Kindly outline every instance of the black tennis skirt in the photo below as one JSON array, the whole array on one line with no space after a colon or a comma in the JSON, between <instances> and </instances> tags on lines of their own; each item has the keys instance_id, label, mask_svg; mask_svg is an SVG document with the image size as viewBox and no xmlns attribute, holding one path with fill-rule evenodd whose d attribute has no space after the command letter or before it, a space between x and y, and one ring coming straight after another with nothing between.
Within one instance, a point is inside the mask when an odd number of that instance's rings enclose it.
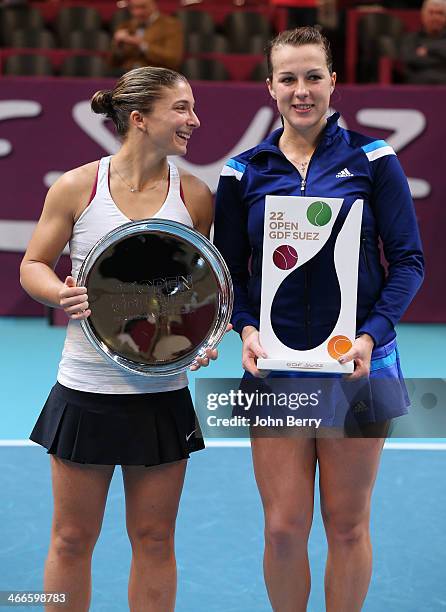
<instances>
[{"instance_id":1,"label":"black tennis skirt","mask_svg":"<svg viewBox=\"0 0 446 612\"><path fill-rule=\"evenodd\" d=\"M80 463L108 465L136 465L153 466L188 458L190 453L204 448L204 443L189 391L187 387L178 390L143 394L100 394L69 389L57 382L53 387L31 434L30 439L48 449L49 453L61 458Z\"/></svg>"}]
</instances>

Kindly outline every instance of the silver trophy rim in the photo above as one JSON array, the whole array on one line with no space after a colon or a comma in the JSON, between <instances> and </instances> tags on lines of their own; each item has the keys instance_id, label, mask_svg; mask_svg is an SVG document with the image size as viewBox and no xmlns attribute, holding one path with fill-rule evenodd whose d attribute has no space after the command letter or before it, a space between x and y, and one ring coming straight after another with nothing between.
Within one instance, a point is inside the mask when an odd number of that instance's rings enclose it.
<instances>
[{"instance_id":1,"label":"silver trophy rim","mask_svg":"<svg viewBox=\"0 0 446 612\"><path fill-rule=\"evenodd\" d=\"M219 344L225 333L230 320L233 304L233 290L231 276L223 257L210 240L194 229L175 221L160 219L150 219L129 222L110 231L95 244L86 257L80 269L77 281L78 286L85 286L88 280L89 273L99 256L112 244L127 237L144 232L163 232L173 237L182 239L198 250L210 266L215 276L219 288L217 310L214 324L207 335L197 347L193 355L187 355L169 363L163 363L152 365L136 362L114 353L94 332L88 318L81 320L80 325L87 339L98 352L116 365L130 372L144 376L169 376L186 371L195 362L197 357L204 357L207 349L214 349Z\"/></svg>"}]
</instances>

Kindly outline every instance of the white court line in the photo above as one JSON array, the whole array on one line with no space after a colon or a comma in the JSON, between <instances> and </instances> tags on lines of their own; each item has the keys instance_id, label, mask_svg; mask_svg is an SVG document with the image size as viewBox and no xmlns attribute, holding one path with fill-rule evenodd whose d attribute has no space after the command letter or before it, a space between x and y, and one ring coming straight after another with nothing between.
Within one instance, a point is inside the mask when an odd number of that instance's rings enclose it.
<instances>
[{"instance_id":1,"label":"white court line","mask_svg":"<svg viewBox=\"0 0 446 612\"><path fill-rule=\"evenodd\" d=\"M434 442L430 443L422 442L386 442L384 446L384 450L425 450L446 451L446 443L440 442ZM205 440L207 448L231 448L250 447L250 440L244 439L235 439ZM0 440L0 447L14 447L39 446L39 445L29 440L14 440Z\"/></svg>"},{"instance_id":2,"label":"white court line","mask_svg":"<svg viewBox=\"0 0 446 612\"><path fill-rule=\"evenodd\" d=\"M433 450L437 451L442 450L446 450L446 443L442 443L408 442L386 442L384 446L384 450ZM250 441L245 439L235 440L205 440L207 447L250 447Z\"/></svg>"},{"instance_id":3,"label":"white court line","mask_svg":"<svg viewBox=\"0 0 446 612\"><path fill-rule=\"evenodd\" d=\"M206 447L210 448L212 447L217 448L222 447L227 448L232 447L236 448L245 447L250 447L251 445L249 439L215 439L209 440L205 438Z\"/></svg>"},{"instance_id":4,"label":"white court line","mask_svg":"<svg viewBox=\"0 0 446 612\"><path fill-rule=\"evenodd\" d=\"M24 439L23 440L17 439L16 440L12 439L10 440L0 440L0 447L11 447L32 446L40 446L30 440Z\"/></svg>"},{"instance_id":5,"label":"white court line","mask_svg":"<svg viewBox=\"0 0 446 612\"><path fill-rule=\"evenodd\" d=\"M394 450L446 450L446 443L433 443L435 442L430 443L422 442L418 443L414 442L386 442L383 449Z\"/></svg>"}]
</instances>

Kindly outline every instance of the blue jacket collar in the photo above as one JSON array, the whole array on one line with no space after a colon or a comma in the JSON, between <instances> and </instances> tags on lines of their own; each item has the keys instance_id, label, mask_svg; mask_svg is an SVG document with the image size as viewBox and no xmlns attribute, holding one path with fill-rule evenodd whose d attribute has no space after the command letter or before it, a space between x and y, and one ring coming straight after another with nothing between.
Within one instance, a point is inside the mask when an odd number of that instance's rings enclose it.
<instances>
[{"instance_id":1,"label":"blue jacket collar","mask_svg":"<svg viewBox=\"0 0 446 612\"><path fill-rule=\"evenodd\" d=\"M265 152L282 153L278 146L279 140L283 133L283 128L276 129L254 149L250 157L251 160L258 154ZM327 122L322 135L321 141L326 145L330 145L339 129L338 121L340 114L336 112L327 118Z\"/></svg>"}]
</instances>

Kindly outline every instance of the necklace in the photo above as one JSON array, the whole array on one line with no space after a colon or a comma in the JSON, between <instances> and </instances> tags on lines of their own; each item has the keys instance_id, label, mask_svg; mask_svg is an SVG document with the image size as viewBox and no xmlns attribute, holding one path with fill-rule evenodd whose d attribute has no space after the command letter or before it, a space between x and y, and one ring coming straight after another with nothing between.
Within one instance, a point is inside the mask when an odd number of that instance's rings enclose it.
<instances>
[{"instance_id":1,"label":"necklace","mask_svg":"<svg viewBox=\"0 0 446 612\"><path fill-rule=\"evenodd\" d=\"M142 188L137 188L127 182L120 173L115 164L113 164L113 168L116 172L123 183L127 185L129 188L131 193L142 192L144 189L144 184L140 187ZM158 185L155 184L153 188L154 188Z\"/></svg>"},{"instance_id":2,"label":"necklace","mask_svg":"<svg viewBox=\"0 0 446 612\"><path fill-rule=\"evenodd\" d=\"M304 177L305 177L307 170L309 162L309 160L304 160L306 161L297 162L298 167L300 174Z\"/></svg>"},{"instance_id":3,"label":"necklace","mask_svg":"<svg viewBox=\"0 0 446 612\"><path fill-rule=\"evenodd\" d=\"M302 179L305 179L308 169L314 150L314 148L309 150L311 152L303 153L298 159L296 155L296 150L297 146L293 145L293 143L281 142L283 143L279 143L279 147L282 151L285 156L297 169Z\"/></svg>"},{"instance_id":4,"label":"necklace","mask_svg":"<svg viewBox=\"0 0 446 612\"><path fill-rule=\"evenodd\" d=\"M116 172L123 183L127 185L130 189L131 194L132 193L138 192L141 190L139 189L138 189L129 184L122 176L115 165L113 165L113 167Z\"/></svg>"},{"instance_id":5,"label":"necklace","mask_svg":"<svg viewBox=\"0 0 446 612\"><path fill-rule=\"evenodd\" d=\"M305 160L298 160L290 158L289 157L290 160L297 168L302 177L305 178L310 160L310 158Z\"/></svg>"}]
</instances>

